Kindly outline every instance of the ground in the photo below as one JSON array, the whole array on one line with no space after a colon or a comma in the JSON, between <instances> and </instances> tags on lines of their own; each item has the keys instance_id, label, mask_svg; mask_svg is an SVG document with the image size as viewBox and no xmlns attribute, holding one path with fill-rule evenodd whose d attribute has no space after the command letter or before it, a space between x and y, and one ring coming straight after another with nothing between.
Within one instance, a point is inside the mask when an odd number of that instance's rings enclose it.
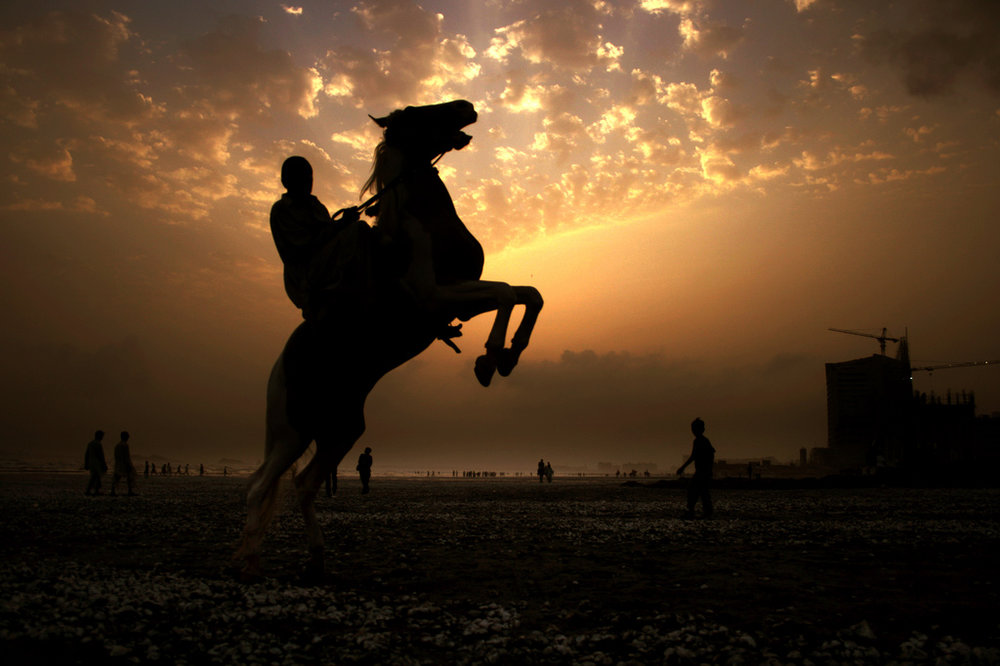
<instances>
[{"instance_id":1,"label":"ground","mask_svg":"<svg viewBox=\"0 0 1000 666\"><path fill-rule=\"evenodd\" d=\"M5 663L339 663L1000 663L1000 578L996 565L1000 532L998 490L814 489L715 489L715 519L684 521L682 490L599 479L559 479L542 485L530 477L482 480L374 478L370 495L361 496L356 478L342 479L337 496L317 500L329 550L327 580L309 586L300 581L306 550L289 483L284 484L284 509L264 545L265 580L254 584L238 583L226 565L242 528L244 478L180 477L142 479L138 497L84 497L85 474L0 474L0 645Z\"/></svg>"}]
</instances>

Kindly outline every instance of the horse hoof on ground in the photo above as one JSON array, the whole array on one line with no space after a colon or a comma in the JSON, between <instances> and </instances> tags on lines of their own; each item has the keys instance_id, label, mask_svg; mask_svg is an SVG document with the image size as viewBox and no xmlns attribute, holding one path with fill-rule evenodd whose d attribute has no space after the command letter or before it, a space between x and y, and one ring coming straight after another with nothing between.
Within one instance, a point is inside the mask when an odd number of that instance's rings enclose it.
<instances>
[{"instance_id":1,"label":"horse hoof on ground","mask_svg":"<svg viewBox=\"0 0 1000 666\"><path fill-rule=\"evenodd\" d=\"M475 360L474 372L477 379L482 386L487 387L489 386L494 373L497 369L497 363L492 355L481 355Z\"/></svg>"},{"instance_id":2,"label":"horse hoof on ground","mask_svg":"<svg viewBox=\"0 0 1000 666\"><path fill-rule=\"evenodd\" d=\"M243 584L253 584L261 582L264 578L264 577L259 569L252 569L249 567L245 567L241 569L232 568L231 571L236 581Z\"/></svg>"},{"instance_id":3,"label":"horse hoof on ground","mask_svg":"<svg viewBox=\"0 0 1000 666\"><path fill-rule=\"evenodd\" d=\"M497 372L501 377L508 377L519 361L520 352L510 348L505 348L500 351L496 364Z\"/></svg>"},{"instance_id":4,"label":"horse hoof on ground","mask_svg":"<svg viewBox=\"0 0 1000 666\"><path fill-rule=\"evenodd\" d=\"M263 578L260 559L259 555L252 555L241 562L242 558L234 557L227 569L228 571L237 582L250 584L260 582Z\"/></svg>"},{"instance_id":5,"label":"horse hoof on ground","mask_svg":"<svg viewBox=\"0 0 1000 666\"><path fill-rule=\"evenodd\" d=\"M309 561L303 570L300 577L301 579L301 583L305 585L317 585L322 584L325 580L325 567L321 564L317 564Z\"/></svg>"}]
</instances>

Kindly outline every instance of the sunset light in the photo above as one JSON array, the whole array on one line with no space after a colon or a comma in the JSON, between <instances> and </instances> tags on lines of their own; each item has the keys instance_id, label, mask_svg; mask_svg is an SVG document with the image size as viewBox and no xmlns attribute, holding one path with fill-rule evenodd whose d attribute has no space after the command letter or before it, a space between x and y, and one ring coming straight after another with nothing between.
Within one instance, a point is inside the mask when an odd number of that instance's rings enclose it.
<instances>
[{"instance_id":1,"label":"sunset light","mask_svg":"<svg viewBox=\"0 0 1000 666\"><path fill-rule=\"evenodd\" d=\"M603 461L648 460L675 466L689 446L688 423L699 414L712 424L713 442L727 456L797 457L800 449L827 445L824 364L875 354L875 342L829 333L828 327L908 333L915 366L1000 357L998 232L1000 157L1000 22L993 4L968 2L849 3L838 0L774 0L746 3L657 0L246 2L182 2L50 2L5 4L0 39L2 305L4 454L73 459L94 427L131 430L134 450L208 461L228 457L251 463L261 458L264 391L268 370L301 316L282 290L282 266L268 228L268 210L283 191L278 176L283 158L302 154L315 168L314 194L332 211L357 203L382 131L370 120L398 108L467 98L479 113L468 149L447 153L438 166L459 214L487 251L484 279L537 286L547 305L517 372L486 389L477 385L471 368L487 337L489 317L466 324L459 357L441 343L384 379L367 402L365 443L378 447L381 465L414 469L480 467L531 470L539 455L585 469ZM975 365L915 377L913 386L923 392L974 391L979 414L1000 412L1000 372Z\"/></svg>"}]
</instances>

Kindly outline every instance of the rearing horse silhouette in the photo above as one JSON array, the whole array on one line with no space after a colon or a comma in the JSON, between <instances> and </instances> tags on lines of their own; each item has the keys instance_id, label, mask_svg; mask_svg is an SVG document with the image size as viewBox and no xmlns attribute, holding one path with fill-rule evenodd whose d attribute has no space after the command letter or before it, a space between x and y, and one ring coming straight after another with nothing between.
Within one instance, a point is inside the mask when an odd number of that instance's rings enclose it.
<instances>
[{"instance_id":1,"label":"rearing horse silhouette","mask_svg":"<svg viewBox=\"0 0 1000 666\"><path fill-rule=\"evenodd\" d=\"M432 163L446 152L464 147L472 138L460 130L478 119L472 103L461 100L403 109L373 120L384 129L383 140L376 148L372 174L364 188L379 195L377 223L370 236L372 275L368 283L363 319L354 311L334 312L325 321L303 321L291 335L270 374L267 387L265 460L250 478L247 493L247 521L234 560L246 578L260 575L260 548L266 530L275 513L280 476L316 441L314 458L294 479L310 552L306 573L316 578L324 572L323 535L313 506L320 484L337 466L365 431L364 406L368 394L383 375L419 354L438 338L455 336L445 332L454 319L464 320L494 310L497 315L485 345L486 352L476 359L475 376L485 387L495 373L509 375L527 344L543 302L536 288L480 280L484 260L483 249L458 216L448 192ZM503 346L513 307L521 303L526 308L509 348Z\"/></svg>"}]
</instances>

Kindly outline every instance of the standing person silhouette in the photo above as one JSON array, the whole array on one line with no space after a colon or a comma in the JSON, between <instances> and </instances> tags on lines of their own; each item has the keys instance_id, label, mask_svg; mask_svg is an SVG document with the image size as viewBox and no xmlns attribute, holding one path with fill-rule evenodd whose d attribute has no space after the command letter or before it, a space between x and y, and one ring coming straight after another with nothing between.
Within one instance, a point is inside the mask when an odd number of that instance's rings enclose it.
<instances>
[{"instance_id":1,"label":"standing person silhouette","mask_svg":"<svg viewBox=\"0 0 1000 666\"><path fill-rule=\"evenodd\" d=\"M111 490L111 495L116 495L117 486L120 480L124 478L126 482L128 496L135 495L134 488L137 475L136 470L131 459L128 441L130 436L127 431L122 431L120 435L121 439L114 449L114 467Z\"/></svg>"},{"instance_id":2,"label":"standing person silhouette","mask_svg":"<svg viewBox=\"0 0 1000 666\"><path fill-rule=\"evenodd\" d=\"M540 459L537 466L537 475L541 484L543 482L546 474L546 468L544 460Z\"/></svg>"},{"instance_id":3,"label":"standing person silhouette","mask_svg":"<svg viewBox=\"0 0 1000 666\"><path fill-rule=\"evenodd\" d=\"M687 511L682 516L686 519L694 518L694 507L700 497L702 504L703 517L710 518L713 512L713 507L710 492L710 488L713 471L715 451L710 441L704 436L705 424L702 419L696 418L691 425L692 432L695 436L690 456L677 471L677 476L682 476L686 467L694 461L695 471L687 490Z\"/></svg>"},{"instance_id":4,"label":"standing person silhouette","mask_svg":"<svg viewBox=\"0 0 1000 666\"><path fill-rule=\"evenodd\" d=\"M371 476L371 469L373 462L371 454L372 448L366 447L363 453L359 455L358 462L356 468L359 472L360 477L362 484L361 494L365 494L369 493L369 483Z\"/></svg>"},{"instance_id":5,"label":"standing person silhouette","mask_svg":"<svg viewBox=\"0 0 1000 666\"><path fill-rule=\"evenodd\" d=\"M102 443L104 432L101 430L97 430L92 441L88 444L85 455L85 463L84 468L90 472L90 479L85 494L88 495L101 495L101 478L108 468L104 454Z\"/></svg>"}]
</instances>

